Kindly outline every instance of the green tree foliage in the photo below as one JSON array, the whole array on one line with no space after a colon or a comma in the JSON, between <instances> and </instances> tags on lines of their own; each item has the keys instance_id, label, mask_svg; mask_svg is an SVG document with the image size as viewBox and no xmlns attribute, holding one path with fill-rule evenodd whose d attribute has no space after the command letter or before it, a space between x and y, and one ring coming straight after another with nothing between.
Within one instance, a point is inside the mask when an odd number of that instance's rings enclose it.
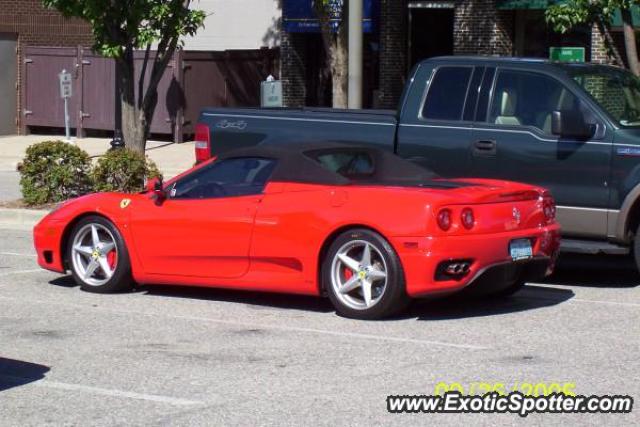
<instances>
[{"instance_id":1,"label":"green tree foliage","mask_svg":"<svg viewBox=\"0 0 640 427\"><path fill-rule=\"evenodd\" d=\"M191 0L42 0L45 6L55 8L68 17L77 17L88 21L91 25L94 38L94 50L103 55L115 59L121 87L120 99L122 104L123 133L127 146L139 152L144 151L157 101L157 87L164 72L176 49L180 45L182 37L194 35L204 22L205 12L189 8ZM134 52L138 49L144 49L145 54L136 88L136 74L134 70ZM153 46L155 53L150 52Z\"/></svg>"},{"instance_id":2,"label":"green tree foliage","mask_svg":"<svg viewBox=\"0 0 640 427\"><path fill-rule=\"evenodd\" d=\"M629 67L634 74L639 75L640 71L635 32L633 26L631 11L632 6L639 4L638 0L568 0L568 1L551 5L546 11L546 21L551 24L555 31L565 33L580 25L595 25L603 37L610 54L618 65L624 66L624 62L610 33L610 23L616 10L620 10L622 19L625 39L625 49Z\"/></svg>"},{"instance_id":3,"label":"green tree foliage","mask_svg":"<svg viewBox=\"0 0 640 427\"><path fill-rule=\"evenodd\" d=\"M135 192L143 190L144 182L145 178L161 178L162 176L155 163L138 152L126 149L111 150L98 160L91 173L91 177L94 184L94 191L99 192L109 192L113 191L122 192Z\"/></svg>"}]
</instances>

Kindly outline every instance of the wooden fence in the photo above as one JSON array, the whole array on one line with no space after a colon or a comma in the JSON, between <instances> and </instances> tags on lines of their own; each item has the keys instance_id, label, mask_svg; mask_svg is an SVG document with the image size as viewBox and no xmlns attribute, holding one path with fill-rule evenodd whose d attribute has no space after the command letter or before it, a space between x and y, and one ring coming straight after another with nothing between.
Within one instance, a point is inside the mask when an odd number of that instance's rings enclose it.
<instances>
[{"instance_id":1,"label":"wooden fence","mask_svg":"<svg viewBox=\"0 0 640 427\"><path fill-rule=\"evenodd\" d=\"M223 107L260 106L260 84L270 73L277 76L278 52L275 48L254 50L213 52L189 51L176 51L158 87L158 101L150 131L155 134L173 135L174 141L181 142L185 136L192 134L200 111L203 107ZM23 108L23 132L27 133L38 127L64 127L63 102L59 96L58 74L64 69L72 73L74 79L73 94L69 104L71 123L79 137L83 137L87 130L114 130L115 72L114 61L100 56L85 47L71 48L28 47L25 53L22 90ZM135 58L136 72L140 72L144 52L136 52Z\"/></svg>"}]
</instances>

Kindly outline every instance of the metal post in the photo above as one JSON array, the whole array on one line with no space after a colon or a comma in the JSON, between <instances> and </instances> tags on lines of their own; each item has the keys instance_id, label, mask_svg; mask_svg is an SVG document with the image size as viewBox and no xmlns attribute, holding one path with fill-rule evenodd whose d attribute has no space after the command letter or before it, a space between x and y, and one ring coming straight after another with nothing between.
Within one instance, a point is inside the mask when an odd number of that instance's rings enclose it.
<instances>
[{"instance_id":1,"label":"metal post","mask_svg":"<svg viewBox=\"0 0 640 427\"><path fill-rule=\"evenodd\" d=\"M357 109L362 108L362 86L363 64L363 0L349 0L348 15L348 108Z\"/></svg>"},{"instance_id":2,"label":"metal post","mask_svg":"<svg viewBox=\"0 0 640 427\"><path fill-rule=\"evenodd\" d=\"M64 104L64 117L65 127L66 141L70 143L72 142L70 136L69 114L68 107L68 99L72 96L73 92L72 79L73 81L72 75L63 69L61 73L58 75L59 79L60 89L60 95L63 100Z\"/></svg>"},{"instance_id":3,"label":"metal post","mask_svg":"<svg viewBox=\"0 0 640 427\"><path fill-rule=\"evenodd\" d=\"M115 71L115 77L114 88L115 92L114 101L114 135L112 140L110 143L111 146L110 151L126 147L122 134L122 120L121 95L120 74L118 64L114 60Z\"/></svg>"},{"instance_id":4,"label":"metal post","mask_svg":"<svg viewBox=\"0 0 640 427\"><path fill-rule=\"evenodd\" d=\"M66 96L64 99L64 108L65 128L66 142L71 142L70 133L69 117L68 106L68 99Z\"/></svg>"}]
</instances>

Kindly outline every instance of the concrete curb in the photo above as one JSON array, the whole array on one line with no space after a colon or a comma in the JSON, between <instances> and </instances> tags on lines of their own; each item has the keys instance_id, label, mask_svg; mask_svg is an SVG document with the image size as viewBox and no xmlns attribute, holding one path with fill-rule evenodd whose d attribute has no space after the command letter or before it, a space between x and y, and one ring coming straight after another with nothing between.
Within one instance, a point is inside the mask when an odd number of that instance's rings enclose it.
<instances>
[{"instance_id":1,"label":"concrete curb","mask_svg":"<svg viewBox=\"0 0 640 427\"><path fill-rule=\"evenodd\" d=\"M0 228L10 229L29 230L33 228L42 218L51 211L44 210L4 208L0 208Z\"/></svg>"}]
</instances>

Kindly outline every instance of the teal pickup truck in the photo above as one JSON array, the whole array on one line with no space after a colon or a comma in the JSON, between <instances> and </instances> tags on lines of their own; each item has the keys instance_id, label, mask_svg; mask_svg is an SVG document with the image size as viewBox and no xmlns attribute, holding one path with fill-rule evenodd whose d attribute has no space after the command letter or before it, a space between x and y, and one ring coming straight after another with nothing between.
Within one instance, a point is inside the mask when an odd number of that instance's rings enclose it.
<instances>
[{"instance_id":1,"label":"teal pickup truck","mask_svg":"<svg viewBox=\"0 0 640 427\"><path fill-rule=\"evenodd\" d=\"M196 158L203 160L231 148L262 143L277 143L289 140L328 140L377 145L423 165L443 177L486 177L526 182L550 188L557 202L557 214L563 230L563 250L587 253L634 254L640 268L640 202L640 80L625 70L605 65L564 63L514 58L470 57L440 57L423 61L412 71L397 111L316 109L204 109L201 114L196 136Z\"/></svg>"}]
</instances>

